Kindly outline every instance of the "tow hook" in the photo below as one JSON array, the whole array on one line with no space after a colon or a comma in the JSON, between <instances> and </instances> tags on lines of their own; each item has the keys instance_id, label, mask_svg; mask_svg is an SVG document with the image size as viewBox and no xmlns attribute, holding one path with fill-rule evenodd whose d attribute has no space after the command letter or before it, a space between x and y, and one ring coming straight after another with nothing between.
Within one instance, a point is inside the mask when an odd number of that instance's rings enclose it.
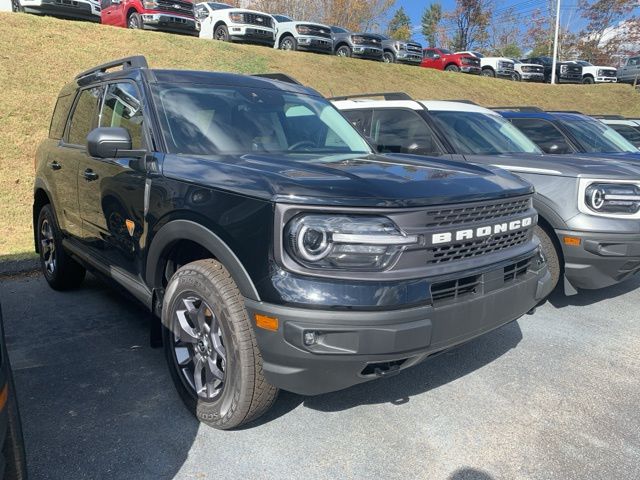
<instances>
[{"instance_id":1,"label":"tow hook","mask_svg":"<svg viewBox=\"0 0 640 480\"><path fill-rule=\"evenodd\" d=\"M374 371L375 376L378 377L385 377L392 376L400 372L400 365L394 364L396 365L391 365L387 367L376 367Z\"/></svg>"}]
</instances>

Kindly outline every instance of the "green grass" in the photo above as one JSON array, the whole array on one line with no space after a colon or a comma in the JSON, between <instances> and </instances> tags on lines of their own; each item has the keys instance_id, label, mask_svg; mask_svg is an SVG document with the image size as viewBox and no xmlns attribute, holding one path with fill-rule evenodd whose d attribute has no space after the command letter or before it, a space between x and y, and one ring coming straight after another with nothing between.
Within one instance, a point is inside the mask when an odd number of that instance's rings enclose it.
<instances>
[{"instance_id":1,"label":"green grass","mask_svg":"<svg viewBox=\"0 0 640 480\"><path fill-rule=\"evenodd\" d=\"M244 73L285 72L326 95L337 95L377 91L404 91L419 99L471 99L485 105L529 104L551 109L579 110L588 113L613 113L640 116L640 96L628 85L560 86L525 84L446 73L420 68L293 52L283 52L263 47L228 44L169 34L128 30L80 22L68 21L22 14L0 13L2 32L0 39L0 204L0 256L22 256L32 251L31 214L33 171L33 162L37 146L46 135L54 102L61 87L79 72L97 64L128 55L144 54L153 67L214 70Z\"/></svg>"}]
</instances>

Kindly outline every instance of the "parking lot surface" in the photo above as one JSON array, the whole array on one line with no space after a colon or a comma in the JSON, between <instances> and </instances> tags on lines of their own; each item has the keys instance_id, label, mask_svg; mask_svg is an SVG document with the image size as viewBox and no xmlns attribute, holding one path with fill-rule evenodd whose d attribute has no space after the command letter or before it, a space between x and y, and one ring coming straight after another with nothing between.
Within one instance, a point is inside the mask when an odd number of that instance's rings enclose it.
<instances>
[{"instance_id":1,"label":"parking lot surface","mask_svg":"<svg viewBox=\"0 0 640 480\"><path fill-rule=\"evenodd\" d=\"M53 292L39 275L2 279L0 297L3 309L8 346L15 373L32 479L261 479L276 478L333 479L337 478L468 479L592 479L639 478L640 453L640 278L599 292L587 292L571 298L555 297L532 314L448 353L393 377L317 397L303 397L283 392L274 409L256 423L238 431L222 432L200 425L183 406L170 379L162 350L150 348L146 311L92 277L80 290L64 293Z\"/></svg>"}]
</instances>

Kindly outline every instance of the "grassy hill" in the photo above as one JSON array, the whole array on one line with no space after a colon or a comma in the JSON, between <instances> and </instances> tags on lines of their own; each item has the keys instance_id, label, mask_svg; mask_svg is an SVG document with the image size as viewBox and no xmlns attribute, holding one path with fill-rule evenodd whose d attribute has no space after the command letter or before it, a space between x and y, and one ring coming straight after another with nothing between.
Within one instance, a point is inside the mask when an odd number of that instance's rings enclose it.
<instances>
[{"instance_id":1,"label":"grassy hill","mask_svg":"<svg viewBox=\"0 0 640 480\"><path fill-rule=\"evenodd\" d=\"M80 22L67 21L22 14L0 13L0 22L3 26L0 38L0 250L0 256L20 256L32 251L31 208L34 154L38 144L47 134L52 109L59 89L77 73L94 65L117 58L137 54L144 54L153 67L214 70L247 73L284 72L328 95L336 95L377 91L404 91L419 99L471 99L485 105L531 104L551 109L568 109L594 113L616 113L640 116L640 96L626 85L571 86L532 85L446 73L408 66L379 64L372 62L303 53L277 51L269 48L228 44L154 32L134 31Z\"/></svg>"}]
</instances>

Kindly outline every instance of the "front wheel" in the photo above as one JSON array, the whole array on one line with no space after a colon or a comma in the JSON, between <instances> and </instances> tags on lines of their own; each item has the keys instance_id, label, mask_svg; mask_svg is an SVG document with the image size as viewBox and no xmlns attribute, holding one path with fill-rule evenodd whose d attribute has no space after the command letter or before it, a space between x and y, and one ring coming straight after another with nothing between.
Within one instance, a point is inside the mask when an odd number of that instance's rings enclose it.
<instances>
[{"instance_id":1,"label":"front wheel","mask_svg":"<svg viewBox=\"0 0 640 480\"><path fill-rule=\"evenodd\" d=\"M281 40L280 45L280 49L282 50L289 51L293 51L297 50L297 42L294 37L290 36L288 36Z\"/></svg>"},{"instance_id":2,"label":"front wheel","mask_svg":"<svg viewBox=\"0 0 640 480\"><path fill-rule=\"evenodd\" d=\"M215 30L214 35L214 39L217 40L227 42L229 41L229 37L228 28L224 25L219 25Z\"/></svg>"},{"instance_id":3,"label":"front wheel","mask_svg":"<svg viewBox=\"0 0 640 480\"><path fill-rule=\"evenodd\" d=\"M522 81L522 79L521 75L517 72L513 72L512 76L512 80L516 82L518 82Z\"/></svg>"},{"instance_id":4,"label":"front wheel","mask_svg":"<svg viewBox=\"0 0 640 480\"><path fill-rule=\"evenodd\" d=\"M396 63L396 59L395 55L391 52L389 52L385 51L383 55L383 61L386 63Z\"/></svg>"},{"instance_id":5,"label":"front wheel","mask_svg":"<svg viewBox=\"0 0 640 480\"><path fill-rule=\"evenodd\" d=\"M543 253L546 259L548 269L551 275L552 290L555 289L560 279L562 268L559 250L550 234L543 228L537 225L534 230L534 234L539 238Z\"/></svg>"},{"instance_id":6,"label":"front wheel","mask_svg":"<svg viewBox=\"0 0 640 480\"><path fill-rule=\"evenodd\" d=\"M495 74L494 71L489 68L486 68L481 71L481 75L485 77L495 78Z\"/></svg>"},{"instance_id":7,"label":"front wheel","mask_svg":"<svg viewBox=\"0 0 640 480\"><path fill-rule=\"evenodd\" d=\"M585 84L594 84L595 82L595 81L593 77L584 77L582 83Z\"/></svg>"},{"instance_id":8,"label":"front wheel","mask_svg":"<svg viewBox=\"0 0 640 480\"><path fill-rule=\"evenodd\" d=\"M456 65L451 64L453 65L448 65L445 69L445 71L450 72L460 72L460 68Z\"/></svg>"},{"instance_id":9,"label":"front wheel","mask_svg":"<svg viewBox=\"0 0 640 480\"><path fill-rule=\"evenodd\" d=\"M266 382L263 374L262 359L257 344L254 332L241 295L229 272L217 261L209 259L190 263L179 269L170 280L164 299L162 314L164 348L173 380L185 404L201 422L218 429L230 429L252 421L268 410L275 402L278 390Z\"/></svg>"},{"instance_id":10,"label":"front wheel","mask_svg":"<svg viewBox=\"0 0 640 480\"><path fill-rule=\"evenodd\" d=\"M130 29L141 29L143 24L142 23L142 17L136 12L135 12L130 15L128 19L127 26Z\"/></svg>"},{"instance_id":11,"label":"front wheel","mask_svg":"<svg viewBox=\"0 0 640 480\"><path fill-rule=\"evenodd\" d=\"M336 54L336 55L340 57L350 57L352 56L352 52L350 47L345 45L342 46L337 49Z\"/></svg>"}]
</instances>

